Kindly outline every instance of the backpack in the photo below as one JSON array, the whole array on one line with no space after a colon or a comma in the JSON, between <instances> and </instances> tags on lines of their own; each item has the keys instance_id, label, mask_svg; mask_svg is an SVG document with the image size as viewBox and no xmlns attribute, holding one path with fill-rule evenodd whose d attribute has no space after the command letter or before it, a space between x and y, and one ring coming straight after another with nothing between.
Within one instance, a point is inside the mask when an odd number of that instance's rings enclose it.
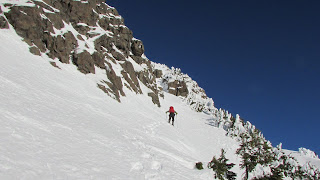
<instances>
[{"instance_id":1,"label":"backpack","mask_svg":"<svg viewBox=\"0 0 320 180\"><path fill-rule=\"evenodd\" d=\"M171 106L169 110L170 113L174 113L175 112L173 106Z\"/></svg>"}]
</instances>

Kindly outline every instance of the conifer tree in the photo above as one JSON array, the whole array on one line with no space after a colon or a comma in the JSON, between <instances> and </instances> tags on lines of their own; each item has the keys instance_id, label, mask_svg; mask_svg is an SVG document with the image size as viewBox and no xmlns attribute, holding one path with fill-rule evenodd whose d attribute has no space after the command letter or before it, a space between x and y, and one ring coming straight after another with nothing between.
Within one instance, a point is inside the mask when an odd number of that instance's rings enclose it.
<instances>
[{"instance_id":1,"label":"conifer tree","mask_svg":"<svg viewBox=\"0 0 320 180\"><path fill-rule=\"evenodd\" d=\"M215 156L214 156L211 162L208 163L208 167L209 169L213 169L215 178L217 178L221 180L224 180L225 178L229 180L235 180L236 175L237 174L229 170L236 164L231 163L229 164L226 162L229 161L225 156L225 152L224 149L221 149L221 154L219 158L217 160Z\"/></svg>"},{"instance_id":2,"label":"conifer tree","mask_svg":"<svg viewBox=\"0 0 320 180\"><path fill-rule=\"evenodd\" d=\"M242 162L240 165L241 168L245 169L245 175L244 179L247 180L249 177L249 173L250 173L254 170L257 165L257 164L266 165L270 164L273 160L274 154L273 156L272 148L263 137L261 137L260 133L256 128L255 131L249 134L245 133L240 135L241 139L241 143L239 148L237 149L236 154L240 155L242 158Z\"/></svg>"}]
</instances>

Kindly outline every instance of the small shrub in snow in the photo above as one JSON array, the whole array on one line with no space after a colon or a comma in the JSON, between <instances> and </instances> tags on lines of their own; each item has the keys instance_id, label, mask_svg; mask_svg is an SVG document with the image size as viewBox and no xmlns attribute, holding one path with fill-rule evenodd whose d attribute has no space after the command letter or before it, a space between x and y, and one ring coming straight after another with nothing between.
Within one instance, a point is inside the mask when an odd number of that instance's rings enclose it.
<instances>
[{"instance_id":1,"label":"small shrub in snow","mask_svg":"<svg viewBox=\"0 0 320 180\"><path fill-rule=\"evenodd\" d=\"M197 164L196 162L196 167L198 170L202 170L203 168L203 163L202 162L198 162Z\"/></svg>"}]
</instances>

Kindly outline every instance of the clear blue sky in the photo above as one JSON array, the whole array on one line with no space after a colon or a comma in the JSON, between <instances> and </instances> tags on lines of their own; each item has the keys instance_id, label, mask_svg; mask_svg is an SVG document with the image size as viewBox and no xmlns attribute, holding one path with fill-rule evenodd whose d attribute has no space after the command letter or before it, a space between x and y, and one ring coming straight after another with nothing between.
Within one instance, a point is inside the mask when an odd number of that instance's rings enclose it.
<instances>
[{"instance_id":1,"label":"clear blue sky","mask_svg":"<svg viewBox=\"0 0 320 180\"><path fill-rule=\"evenodd\" d=\"M320 0L314 0L304 1L300 0L262 1L252 0L248 1L230 0L221 1L161 0L138 0L134 1L106 0L107 4L114 6L125 19L125 23L133 32L134 37L142 40L145 46L145 54L152 61L180 68L198 82L199 86L205 89L208 96L214 99L216 107L226 109L233 114L239 114L244 119L253 123L275 146L282 142L285 149L296 150L300 147L304 147L320 153L320 58Z\"/></svg>"}]
</instances>

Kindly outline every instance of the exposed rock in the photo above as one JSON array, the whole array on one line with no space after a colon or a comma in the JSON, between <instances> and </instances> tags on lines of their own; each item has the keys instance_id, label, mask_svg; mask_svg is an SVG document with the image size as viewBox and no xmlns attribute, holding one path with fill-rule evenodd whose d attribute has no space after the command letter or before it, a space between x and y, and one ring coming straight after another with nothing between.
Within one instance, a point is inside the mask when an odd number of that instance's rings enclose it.
<instances>
[{"instance_id":1,"label":"exposed rock","mask_svg":"<svg viewBox=\"0 0 320 180\"><path fill-rule=\"evenodd\" d=\"M154 93L148 93L148 97L149 95L152 99L152 102L157 105L159 106L157 107L160 107L160 103L158 95L157 95Z\"/></svg>"},{"instance_id":2,"label":"exposed rock","mask_svg":"<svg viewBox=\"0 0 320 180\"><path fill-rule=\"evenodd\" d=\"M131 55L130 57L137 63L140 64L145 63L145 61L142 57L138 56Z\"/></svg>"},{"instance_id":3,"label":"exposed rock","mask_svg":"<svg viewBox=\"0 0 320 180\"><path fill-rule=\"evenodd\" d=\"M137 56L141 57L144 52L144 47L142 41L138 40L133 40L132 43L131 47L132 51L132 53L136 56Z\"/></svg>"},{"instance_id":4,"label":"exposed rock","mask_svg":"<svg viewBox=\"0 0 320 180\"><path fill-rule=\"evenodd\" d=\"M56 37L52 36L48 34L44 36L44 40L43 40L46 46L50 51L48 54L50 58L58 58L61 62L65 63L69 63L69 57L74 49L78 46L77 41L73 34L70 32L66 33L63 36L59 35Z\"/></svg>"},{"instance_id":5,"label":"exposed rock","mask_svg":"<svg viewBox=\"0 0 320 180\"><path fill-rule=\"evenodd\" d=\"M103 47L107 49L108 50L112 49L112 43L111 38L106 35L103 35L101 36L97 39L96 39L94 43L95 43L95 49L99 51L101 51L101 47Z\"/></svg>"},{"instance_id":6,"label":"exposed rock","mask_svg":"<svg viewBox=\"0 0 320 180\"><path fill-rule=\"evenodd\" d=\"M6 19L2 16L0 16L0 29L8 29L9 27L9 25ZM1 10L0 8L0 12L1 14Z\"/></svg>"},{"instance_id":7,"label":"exposed rock","mask_svg":"<svg viewBox=\"0 0 320 180\"><path fill-rule=\"evenodd\" d=\"M130 42L132 40L133 36L133 35L132 31L128 28L124 26L120 26L119 28L120 34L123 36L121 36L126 42ZM130 47L129 45L128 43L128 47Z\"/></svg>"},{"instance_id":8,"label":"exposed rock","mask_svg":"<svg viewBox=\"0 0 320 180\"><path fill-rule=\"evenodd\" d=\"M159 90L156 84L156 76L161 76L160 71L153 72L150 61L141 57L144 52L144 47L142 41L135 39L131 30L124 25L124 19L118 13L116 9L106 5L104 0L77 1L75 0L44 0L45 4L41 1L31 1L37 6L9 6L10 10L2 16L0 14L0 28L6 28L11 24L17 32L30 47L30 52L36 55L46 54L53 59L58 59L63 63L70 63L70 61L77 66L79 71L83 73L95 73L95 66L106 70L106 76L111 81L105 81L96 85L102 90L112 97L120 101L120 96L125 96L123 89L123 85L127 86L130 90L140 94L142 93L139 80L145 85L152 90L153 93L149 93L154 103L160 106L159 99ZM143 65L144 71L135 72L132 63L127 60L129 56L138 64ZM123 69L121 71L122 77L118 77L110 64L111 62L116 65L121 65ZM94 47L90 47L92 40L94 38ZM91 48L94 48L95 52L90 52ZM55 63L49 62L55 67ZM101 32L102 28L105 32Z\"/></svg>"},{"instance_id":9,"label":"exposed rock","mask_svg":"<svg viewBox=\"0 0 320 180\"><path fill-rule=\"evenodd\" d=\"M110 96L111 96L110 93L112 93L110 89L109 91L109 87L108 89L107 87L103 85L98 83L97 85L98 87L99 88L105 93ZM120 101L117 99L116 99L116 100Z\"/></svg>"},{"instance_id":10,"label":"exposed rock","mask_svg":"<svg viewBox=\"0 0 320 180\"><path fill-rule=\"evenodd\" d=\"M37 12L37 8L28 7L24 7L14 6L10 8L12 9L8 12L10 13L5 13L6 16L11 25L14 27L17 33L18 34L23 37L35 39L39 39L41 37L37 37L38 34L34 32L39 31L40 26L37 26L38 20L37 16L39 15L39 12Z\"/></svg>"},{"instance_id":11,"label":"exposed rock","mask_svg":"<svg viewBox=\"0 0 320 180\"><path fill-rule=\"evenodd\" d=\"M87 35L87 34L90 29L89 27L81 24L78 24L74 26L75 30L81 34L83 35Z\"/></svg>"},{"instance_id":12,"label":"exposed rock","mask_svg":"<svg viewBox=\"0 0 320 180\"><path fill-rule=\"evenodd\" d=\"M109 94L108 90L107 89L104 85L98 83L97 86L103 91L108 94Z\"/></svg>"},{"instance_id":13,"label":"exposed rock","mask_svg":"<svg viewBox=\"0 0 320 180\"><path fill-rule=\"evenodd\" d=\"M118 101L120 102L120 95L125 96L125 93L123 91L123 87L121 78L117 76L113 69L111 67L109 71L108 69L107 71L107 75L108 79L112 82L110 83L111 82L106 82L106 83L110 88ZM110 68L111 66L112 65L108 65Z\"/></svg>"},{"instance_id":14,"label":"exposed rock","mask_svg":"<svg viewBox=\"0 0 320 180\"><path fill-rule=\"evenodd\" d=\"M64 45L63 43L65 50L65 51L70 52L75 49L78 45L78 43L72 32L68 31L70 32L68 32L63 35L64 39Z\"/></svg>"},{"instance_id":15,"label":"exposed rock","mask_svg":"<svg viewBox=\"0 0 320 180\"><path fill-rule=\"evenodd\" d=\"M54 67L59 68L57 69L62 69L60 67L56 65L56 62L54 62L50 61L50 64Z\"/></svg>"},{"instance_id":16,"label":"exposed rock","mask_svg":"<svg viewBox=\"0 0 320 180\"><path fill-rule=\"evenodd\" d=\"M153 72L153 74L154 74L156 78L158 78L162 77L163 74L161 70L157 69L156 68Z\"/></svg>"},{"instance_id":17,"label":"exposed rock","mask_svg":"<svg viewBox=\"0 0 320 180\"><path fill-rule=\"evenodd\" d=\"M176 79L176 81L168 83L168 92L174 95L179 96L187 97L188 93L188 91L186 83L183 81L177 81Z\"/></svg>"},{"instance_id":18,"label":"exposed rock","mask_svg":"<svg viewBox=\"0 0 320 180\"><path fill-rule=\"evenodd\" d=\"M105 18L101 19L99 19L98 22L99 26L105 30L108 31L112 29L112 27L110 27L108 20Z\"/></svg>"},{"instance_id":19,"label":"exposed rock","mask_svg":"<svg viewBox=\"0 0 320 180\"><path fill-rule=\"evenodd\" d=\"M128 45L129 43L125 40L121 38L115 38L117 39L113 42L115 46L116 46L118 50L120 50L125 58L127 58L129 56L130 50L130 49Z\"/></svg>"},{"instance_id":20,"label":"exposed rock","mask_svg":"<svg viewBox=\"0 0 320 180\"><path fill-rule=\"evenodd\" d=\"M95 73L95 71L94 64L95 64L93 59L90 53L86 51L83 52L79 54L74 54L72 59L73 63L77 66L79 71L86 74L89 73Z\"/></svg>"},{"instance_id":21,"label":"exposed rock","mask_svg":"<svg viewBox=\"0 0 320 180\"><path fill-rule=\"evenodd\" d=\"M33 46L29 48L29 50L32 54L40 56L41 54L40 50L38 50L40 49L34 46Z\"/></svg>"},{"instance_id":22,"label":"exposed rock","mask_svg":"<svg viewBox=\"0 0 320 180\"><path fill-rule=\"evenodd\" d=\"M123 71L124 78L125 78L128 83L129 83L131 88L137 93L141 94L142 92L140 88L140 85L138 80L135 74L135 73L132 63L131 63L128 61L127 61L121 65L125 71ZM126 75L127 74L129 74L130 78Z\"/></svg>"},{"instance_id":23,"label":"exposed rock","mask_svg":"<svg viewBox=\"0 0 320 180\"><path fill-rule=\"evenodd\" d=\"M64 26L63 19L61 17L57 17L57 15L52 13L46 13L46 15L52 24L53 27L57 29L61 29L64 28L65 24Z\"/></svg>"},{"instance_id":24,"label":"exposed rock","mask_svg":"<svg viewBox=\"0 0 320 180\"><path fill-rule=\"evenodd\" d=\"M96 65L101 68L104 69L106 68L105 63L105 57L102 53L96 52L95 51L92 55L92 59L94 60L95 65Z\"/></svg>"},{"instance_id":25,"label":"exposed rock","mask_svg":"<svg viewBox=\"0 0 320 180\"><path fill-rule=\"evenodd\" d=\"M117 51L113 49L111 49L110 52L115 59L119 61L125 61L126 59L124 55Z\"/></svg>"}]
</instances>

